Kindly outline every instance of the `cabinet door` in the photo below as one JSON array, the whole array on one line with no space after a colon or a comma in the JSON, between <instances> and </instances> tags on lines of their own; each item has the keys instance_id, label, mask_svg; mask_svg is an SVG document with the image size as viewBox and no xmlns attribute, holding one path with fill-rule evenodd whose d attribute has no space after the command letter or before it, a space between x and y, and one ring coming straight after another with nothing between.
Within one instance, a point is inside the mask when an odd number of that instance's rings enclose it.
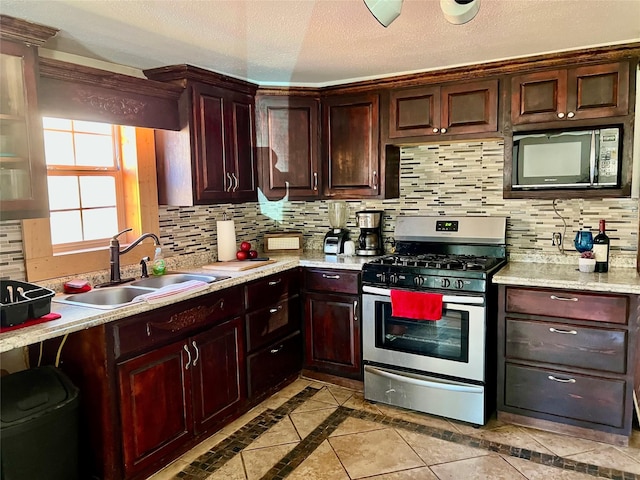
<instances>
[{"instance_id":1,"label":"cabinet door","mask_svg":"<svg viewBox=\"0 0 640 480\"><path fill-rule=\"evenodd\" d=\"M225 126L225 145L228 150L226 154L225 171L230 173L233 183L230 189L232 201L236 202L257 200L257 185L255 151L255 141L254 98L250 95L232 92L227 95L225 102L227 119Z\"/></svg>"},{"instance_id":2,"label":"cabinet door","mask_svg":"<svg viewBox=\"0 0 640 480\"><path fill-rule=\"evenodd\" d=\"M2 220L29 218L36 218L48 216L47 176L44 154L42 124L37 105L36 79L37 57L33 47L7 41L0 41L0 200L2 204Z\"/></svg>"},{"instance_id":3,"label":"cabinet door","mask_svg":"<svg viewBox=\"0 0 640 480\"><path fill-rule=\"evenodd\" d=\"M323 118L326 162L324 167L325 193L328 197L341 198L368 197L379 195L380 178L379 157L379 99L377 93L357 96L336 96L323 99Z\"/></svg>"},{"instance_id":4,"label":"cabinet door","mask_svg":"<svg viewBox=\"0 0 640 480\"><path fill-rule=\"evenodd\" d=\"M569 87L567 113L569 117L574 112L574 119L607 117L628 114L629 92L629 64L624 62L591 66L585 66L569 70L568 75L568 83Z\"/></svg>"},{"instance_id":5,"label":"cabinet door","mask_svg":"<svg viewBox=\"0 0 640 480\"><path fill-rule=\"evenodd\" d=\"M523 124L539 122L547 122L560 120L566 116L567 94L567 70L553 70L551 71L539 72L514 76L511 81L511 116L513 124Z\"/></svg>"},{"instance_id":6,"label":"cabinet door","mask_svg":"<svg viewBox=\"0 0 640 480\"><path fill-rule=\"evenodd\" d=\"M234 184L230 168L234 163L227 161L227 150L225 146L225 90L198 84L194 84L192 88L193 130L192 136L193 150L194 199L196 204L206 204L212 201L222 201L231 199L231 190Z\"/></svg>"},{"instance_id":7,"label":"cabinet door","mask_svg":"<svg viewBox=\"0 0 640 480\"><path fill-rule=\"evenodd\" d=\"M257 99L258 117L258 147L261 177L261 189L267 198L279 199L288 194L288 199L303 199L316 198L320 196L319 180L319 99L310 97L273 96L262 96Z\"/></svg>"},{"instance_id":8,"label":"cabinet door","mask_svg":"<svg viewBox=\"0 0 640 480\"><path fill-rule=\"evenodd\" d=\"M189 347L192 353L193 399L195 433L199 434L214 424L222 422L225 418L239 410L246 398L245 364L242 319L238 317L189 339Z\"/></svg>"},{"instance_id":9,"label":"cabinet door","mask_svg":"<svg viewBox=\"0 0 640 480\"><path fill-rule=\"evenodd\" d=\"M192 84L193 119L194 173L195 203L206 204L215 201L247 201L256 199L256 173L254 153L253 101L251 96L237 93L221 88L198 84Z\"/></svg>"},{"instance_id":10,"label":"cabinet door","mask_svg":"<svg viewBox=\"0 0 640 480\"><path fill-rule=\"evenodd\" d=\"M398 138L440 134L440 88L436 86L425 87L398 90L390 93L389 138Z\"/></svg>"},{"instance_id":11,"label":"cabinet door","mask_svg":"<svg viewBox=\"0 0 640 480\"><path fill-rule=\"evenodd\" d=\"M629 106L629 62L614 63L579 67L566 70L555 70L515 76L512 79L512 108L511 115L513 124L523 124L556 121L566 121L627 115Z\"/></svg>"},{"instance_id":12,"label":"cabinet door","mask_svg":"<svg viewBox=\"0 0 640 480\"><path fill-rule=\"evenodd\" d=\"M127 475L140 471L170 453L192 435L192 407L190 397L191 382L188 368L193 363L185 342L178 342L119 364L117 368L120 392L120 414L124 462Z\"/></svg>"},{"instance_id":13,"label":"cabinet door","mask_svg":"<svg viewBox=\"0 0 640 480\"><path fill-rule=\"evenodd\" d=\"M305 301L305 366L329 373L355 378L362 378L361 367L361 357L360 308L357 296L314 293L307 293Z\"/></svg>"},{"instance_id":14,"label":"cabinet door","mask_svg":"<svg viewBox=\"0 0 640 480\"><path fill-rule=\"evenodd\" d=\"M488 81L442 86L441 91L441 134L464 134L490 132L497 132L498 128L497 120L498 114L498 80L488 80Z\"/></svg>"}]
</instances>

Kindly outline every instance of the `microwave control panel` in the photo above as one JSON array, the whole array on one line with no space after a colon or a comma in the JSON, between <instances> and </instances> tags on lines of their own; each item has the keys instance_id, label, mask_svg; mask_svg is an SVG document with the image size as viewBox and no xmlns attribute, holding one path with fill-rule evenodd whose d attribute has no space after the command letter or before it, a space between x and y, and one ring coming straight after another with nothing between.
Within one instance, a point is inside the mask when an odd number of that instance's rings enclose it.
<instances>
[{"instance_id":1,"label":"microwave control panel","mask_svg":"<svg viewBox=\"0 0 640 480\"><path fill-rule=\"evenodd\" d=\"M602 185L611 184L616 185L618 176L619 136L620 129L602 129L600 132L598 155L598 179L597 184Z\"/></svg>"}]
</instances>

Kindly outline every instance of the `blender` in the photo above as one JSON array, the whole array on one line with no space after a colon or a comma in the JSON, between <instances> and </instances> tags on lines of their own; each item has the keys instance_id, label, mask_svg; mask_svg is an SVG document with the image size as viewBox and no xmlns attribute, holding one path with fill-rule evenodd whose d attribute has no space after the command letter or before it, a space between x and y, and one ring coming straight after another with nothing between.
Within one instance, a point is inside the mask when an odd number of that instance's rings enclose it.
<instances>
[{"instance_id":1,"label":"blender","mask_svg":"<svg viewBox=\"0 0 640 480\"><path fill-rule=\"evenodd\" d=\"M347 204L344 202L333 202L328 204L328 210L329 222L331 229L326 234L324 240L324 247L323 249L325 254L338 254L344 252L344 244L349 238L349 232L344 228L347 222L349 211Z\"/></svg>"}]
</instances>

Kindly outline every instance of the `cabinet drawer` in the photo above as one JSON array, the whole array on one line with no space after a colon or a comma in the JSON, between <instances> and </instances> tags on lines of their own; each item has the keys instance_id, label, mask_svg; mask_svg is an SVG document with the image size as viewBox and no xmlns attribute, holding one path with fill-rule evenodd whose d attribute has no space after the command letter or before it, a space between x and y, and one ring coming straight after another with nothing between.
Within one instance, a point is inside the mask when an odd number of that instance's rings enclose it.
<instances>
[{"instance_id":1,"label":"cabinet drawer","mask_svg":"<svg viewBox=\"0 0 640 480\"><path fill-rule=\"evenodd\" d=\"M315 290L333 292L345 293L357 295L359 292L359 279L360 273L356 271L341 270L327 269L329 270L313 269L305 269L305 275L304 279L305 285L305 289L310 290Z\"/></svg>"},{"instance_id":2,"label":"cabinet drawer","mask_svg":"<svg viewBox=\"0 0 640 480\"><path fill-rule=\"evenodd\" d=\"M546 289L535 289L513 288L509 287L506 292L506 312L566 318L570 319L600 321L622 324L627 324L629 306L629 300L627 296L584 293L569 291Z\"/></svg>"},{"instance_id":3,"label":"cabinet drawer","mask_svg":"<svg viewBox=\"0 0 640 480\"><path fill-rule=\"evenodd\" d=\"M627 332L622 330L601 329L542 322L533 322L507 319L506 324L506 358L514 358L579 367L587 369L601 370L618 373L626 373Z\"/></svg>"},{"instance_id":4,"label":"cabinet drawer","mask_svg":"<svg viewBox=\"0 0 640 480\"><path fill-rule=\"evenodd\" d=\"M249 394L250 399L276 385L287 377L297 372L301 369L302 359L302 334L298 331L293 334L247 357L247 361Z\"/></svg>"},{"instance_id":5,"label":"cabinet drawer","mask_svg":"<svg viewBox=\"0 0 640 480\"><path fill-rule=\"evenodd\" d=\"M215 323L224 319L241 314L243 310L242 295L241 287L237 286L191 300L142 314L116 323L113 328L115 347L115 357L144 350L170 340L176 340L202 326Z\"/></svg>"},{"instance_id":6,"label":"cabinet drawer","mask_svg":"<svg viewBox=\"0 0 640 480\"><path fill-rule=\"evenodd\" d=\"M561 417L619 428L623 427L625 407L625 382L621 380L599 378L550 370L506 364L505 387L505 405L512 407Z\"/></svg>"},{"instance_id":7,"label":"cabinet drawer","mask_svg":"<svg viewBox=\"0 0 640 480\"><path fill-rule=\"evenodd\" d=\"M300 328L300 297L296 295L269 306L252 312L246 315L247 349L250 351L261 347L269 343L275 339L283 336Z\"/></svg>"},{"instance_id":8,"label":"cabinet drawer","mask_svg":"<svg viewBox=\"0 0 640 480\"><path fill-rule=\"evenodd\" d=\"M250 283L245 286L246 298L246 307L248 311L265 307L272 305L280 300L298 293L299 289L298 283L299 275L297 270L288 270Z\"/></svg>"}]
</instances>

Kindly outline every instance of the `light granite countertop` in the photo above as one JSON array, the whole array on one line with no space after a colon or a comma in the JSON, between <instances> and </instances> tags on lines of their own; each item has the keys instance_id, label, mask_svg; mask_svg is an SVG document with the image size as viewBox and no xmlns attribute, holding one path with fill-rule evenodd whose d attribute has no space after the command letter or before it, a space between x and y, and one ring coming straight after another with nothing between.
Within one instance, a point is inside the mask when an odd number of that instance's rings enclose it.
<instances>
[{"instance_id":1,"label":"light granite countertop","mask_svg":"<svg viewBox=\"0 0 640 480\"><path fill-rule=\"evenodd\" d=\"M0 334L0 353L5 352L77 331L89 328L172 304L177 301L181 301L249 282L257 279L301 266L307 267L356 270L361 270L363 264L369 261L374 257L364 257L337 255L328 255L313 252L302 256L285 256L273 257L277 262L255 268L238 272L230 271L216 271L199 267L190 267L182 269L176 269L169 273L183 272L210 275L229 276L229 278L212 283L208 288L159 303L150 304L144 301L111 310L95 309L52 302L51 311L63 315L60 319L5 332Z\"/></svg>"},{"instance_id":2,"label":"light granite countertop","mask_svg":"<svg viewBox=\"0 0 640 480\"><path fill-rule=\"evenodd\" d=\"M576 265L548 263L518 262L510 262L493 276L493 282L498 284L539 287L557 288L615 293L640 294L640 276L634 268L618 267L611 267L607 273L584 273L579 271Z\"/></svg>"}]
</instances>

